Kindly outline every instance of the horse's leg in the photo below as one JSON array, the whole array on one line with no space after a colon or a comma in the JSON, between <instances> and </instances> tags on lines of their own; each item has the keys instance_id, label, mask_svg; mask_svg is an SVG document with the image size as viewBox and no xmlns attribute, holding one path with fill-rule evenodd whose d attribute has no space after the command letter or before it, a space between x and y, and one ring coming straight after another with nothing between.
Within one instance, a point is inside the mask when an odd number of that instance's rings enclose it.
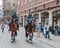
<instances>
[{"instance_id":1,"label":"horse's leg","mask_svg":"<svg viewBox=\"0 0 60 48\"><path fill-rule=\"evenodd\" d=\"M26 31L26 40L28 43L28 33Z\"/></svg>"},{"instance_id":2,"label":"horse's leg","mask_svg":"<svg viewBox=\"0 0 60 48\"><path fill-rule=\"evenodd\" d=\"M27 39L28 37L27 31L26 30L25 35Z\"/></svg>"},{"instance_id":3,"label":"horse's leg","mask_svg":"<svg viewBox=\"0 0 60 48\"><path fill-rule=\"evenodd\" d=\"M13 39L13 33L11 31L11 39Z\"/></svg>"},{"instance_id":4,"label":"horse's leg","mask_svg":"<svg viewBox=\"0 0 60 48\"><path fill-rule=\"evenodd\" d=\"M33 38L33 34L32 32L31 41Z\"/></svg>"},{"instance_id":5,"label":"horse's leg","mask_svg":"<svg viewBox=\"0 0 60 48\"><path fill-rule=\"evenodd\" d=\"M15 32L13 32L13 41L15 41Z\"/></svg>"},{"instance_id":6,"label":"horse's leg","mask_svg":"<svg viewBox=\"0 0 60 48\"><path fill-rule=\"evenodd\" d=\"M13 42L13 32L11 32L11 42Z\"/></svg>"},{"instance_id":7,"label":"horse's leg","mask_svg":"<svg viewBox=\"0 0 60 48\"><path fill-rule=\"evenodd\" d=\"M17 30L15 33L15 36L17 36Z\"/></svg>"},{"instance_id":8,"label":"horse's leg","mask_svg":"<svg viewBox=\"0 0 60 48\"><path fill-rule=\"evenodd\" d=\"M33 37L33 33L30 33L30 39L28 40L32 41Z\"/></svg>"}]
</instances>

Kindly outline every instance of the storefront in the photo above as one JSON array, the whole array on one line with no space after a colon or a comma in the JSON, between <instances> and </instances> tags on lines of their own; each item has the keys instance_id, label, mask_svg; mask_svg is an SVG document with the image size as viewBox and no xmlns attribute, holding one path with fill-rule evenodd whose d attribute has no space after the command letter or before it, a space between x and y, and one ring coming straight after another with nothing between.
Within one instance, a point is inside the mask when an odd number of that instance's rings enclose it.
<instances>
[{"instance_id":1,"label":"storefront","mask_svg":"<svg viewBox=\"0 0 60 48\"><path fill-rule=\"evenodd\" d=\"M52 22L53 29L53 31L56 24L58 25L58 28L60 28L60 10L57 10L52 13L53 19L53 24Z\"/></svg>"},{"instance_id":2,"label":"storefront","mask_svg":"<svg viewBox=\"0 0 60 48\"><path fill-rule=\"evenodd\" d=\"M43 27L46 23L49 23L49 13L48 12L44 12L42 13L41 14L41 23Z\"/></svg>"}]
</instances>

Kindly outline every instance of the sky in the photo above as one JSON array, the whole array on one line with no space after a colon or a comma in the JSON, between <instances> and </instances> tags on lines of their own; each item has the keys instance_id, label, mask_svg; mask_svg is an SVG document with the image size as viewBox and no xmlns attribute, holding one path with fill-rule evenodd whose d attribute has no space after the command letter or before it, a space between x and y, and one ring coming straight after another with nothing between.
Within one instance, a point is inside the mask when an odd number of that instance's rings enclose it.
<instances>
[{"instance_id":1,"label":"sky","mask_svg":"<svg viewBox=\"0 0 60 48\"><path fill-rule=\"evenodd\" d=\"M0 7L2 4L2 0L0 0Z\"/></svg>"}]
</instances>

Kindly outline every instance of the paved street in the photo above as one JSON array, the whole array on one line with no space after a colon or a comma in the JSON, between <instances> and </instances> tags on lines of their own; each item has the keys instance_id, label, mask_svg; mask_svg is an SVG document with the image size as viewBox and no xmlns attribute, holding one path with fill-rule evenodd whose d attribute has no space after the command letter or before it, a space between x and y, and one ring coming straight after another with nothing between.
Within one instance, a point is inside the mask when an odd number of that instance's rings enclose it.
<instances>
[{"instance_id":1,"label":"paved street","mask_svg":"<svg viewBox=\"0 0 60 48\"><path fill-rule=\"evenodd\" d=\"M33 42L33 44L31 44L25 41L24 29L20 28L20 31L18 31L18 35L17 35L15 43L11 43L10 35L10 31L9 33L7 28L6 27L4 33L1 32L1 28L0 31L0 48L56 48L52 46L40 41L34 37Z\"/></svg>"}]
</instances>

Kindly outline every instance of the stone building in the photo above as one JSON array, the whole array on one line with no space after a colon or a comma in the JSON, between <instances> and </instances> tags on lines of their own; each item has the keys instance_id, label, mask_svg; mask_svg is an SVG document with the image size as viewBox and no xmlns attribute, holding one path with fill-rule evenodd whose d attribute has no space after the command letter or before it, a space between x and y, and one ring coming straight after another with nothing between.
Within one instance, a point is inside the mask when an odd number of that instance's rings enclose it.
<instances>
[{"instance_id":1,"label":"stone building","mask_svg":"<svg viewBox=\"0 0 60 48\"><path fill-rule=\"evenodd\" d=\"M54 28L54 27L57 23L60 28L60 24L59 26L60 22L60 0L20 0L20 22L24 23L23 24L23 27L26 23L26 17L28 16L29 12L31 12L35 19L36 25L38 21L39 22L42 24L43 27L45 24L46 23L50 23L48 24Z\"/></svg>"},{"instance_id":2,"label":"stone building","mask_svg":"<svg viewBox=\"0 0 60 48\"><path fill-rule=\"evenodd\" d=\"M15 11L17 13L17 17L19 15L19 11L21 10L19 10L20 6L20 2L19 4L20 0L3 0L3 8L4 18L9 18Z\"/></svg>"}]
</instances>

